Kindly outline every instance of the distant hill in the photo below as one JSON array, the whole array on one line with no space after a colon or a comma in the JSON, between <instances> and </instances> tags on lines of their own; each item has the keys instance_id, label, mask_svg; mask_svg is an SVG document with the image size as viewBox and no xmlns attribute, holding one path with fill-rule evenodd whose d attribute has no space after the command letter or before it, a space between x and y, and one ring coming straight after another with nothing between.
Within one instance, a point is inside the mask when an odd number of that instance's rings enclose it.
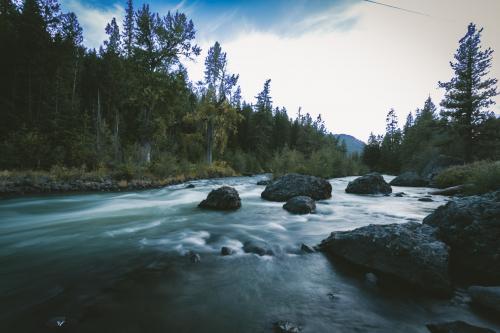
<instances>
[{"instance_id":1,"label":"distant hill","mask_svg":"<svg viewBox=\"0 0 500 333\"><path fill-rule=\"evenodd\" d=\"M366 144L362 141L350 135L346 134L334 134L334 136L340 140L345 142L347 149L348 154L357 153L361 154L365 145Z\"/></svg>"}]
</instances>

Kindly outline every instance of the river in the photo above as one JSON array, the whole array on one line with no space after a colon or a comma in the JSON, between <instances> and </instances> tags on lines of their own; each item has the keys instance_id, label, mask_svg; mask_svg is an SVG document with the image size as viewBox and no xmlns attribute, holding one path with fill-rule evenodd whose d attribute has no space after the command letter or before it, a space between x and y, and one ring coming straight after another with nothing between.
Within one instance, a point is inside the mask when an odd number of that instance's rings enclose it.
<instances>
[{"instance_id":1,"label":"river","mask_svg":"<svg viewBox=\"0 0 500 333\"><path fill-rule=\"evenodd\" d=\"M332 179L333 194L331 199L317 202L317 214L293 216L281 208L282 203L266 202L259 197L264 187L255 184L265 176L261 176L192 181L196 188L186 189L185 184L141 192L36 196L0 200L0 332L7 332L169 332L272 332L272 322L285 319L301 325L303 332L427 332L426 323L461 319L480 326L500 329L470 309L460 289L452 299L435 299L400 289L386 290L366 281L364 273L344 267L320 253L304 254L300 252L300 244L316 245L334 230L347 230L370 224L400 223L421 220L445 201L445 197L433 196L434 202L417 201L429 191L425 188L393 188L393 192L406 192L404 197L347 195L344 190L351 177ZM214 188L222 185L234 186L240 194L243 208L235 212L217 212L198 209L197 204ZM265 241L272 245L277 255L261 257L241 251L242 243L252 239ZM238 249L236 255L220 257L222 245ZM193 264L186 255L190 250L199 253L202 261Z\"/></svg>"}]
</instances>

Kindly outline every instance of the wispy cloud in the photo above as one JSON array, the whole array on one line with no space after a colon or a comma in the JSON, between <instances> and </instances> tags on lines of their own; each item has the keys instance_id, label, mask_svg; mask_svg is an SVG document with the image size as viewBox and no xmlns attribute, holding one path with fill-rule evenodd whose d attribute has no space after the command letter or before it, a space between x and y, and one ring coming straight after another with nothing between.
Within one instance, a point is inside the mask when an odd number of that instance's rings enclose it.
<instances>
[{"instance_id":1,"label":"wispy cloud","mask_svg":"<svg viewBox=\"0 0 500 333\"><path fill-rule=\"evenodd\" d=\"M116 3L110 6L104 7L99 7L84 1L74 0L62 0L62 5L65 10L74 12L77 16L80 23L84 31L84 44L90 48L98 48L106 38L105 30L105 26L115 17L119 23L122 21L124 16L124 9L121 4Z\"/></svg>"}]
</instances>

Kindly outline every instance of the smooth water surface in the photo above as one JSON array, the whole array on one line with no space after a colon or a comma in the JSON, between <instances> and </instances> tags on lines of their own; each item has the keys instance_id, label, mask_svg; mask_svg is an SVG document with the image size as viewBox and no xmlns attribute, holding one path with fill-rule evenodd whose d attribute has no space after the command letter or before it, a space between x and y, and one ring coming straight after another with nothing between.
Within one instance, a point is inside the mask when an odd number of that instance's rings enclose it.
<instances>
[{"instance_id":1,"label":"smooth water surface","mask_svg":"<svg viewBox=\"0 0 500 333\"><path fill-rule=\"evenodd\" d=\"M186 184L134 193L114 193L28 197L0 200L0 332L48 332L61 330L81 332L272 332L272 323L278 320L287 320L300 324L305 332L427 332L425 324L436 321L461 320L499 330L498 326L472 311L460 290L452 300L438 300L400 290L383 290L365 281L364 274L342 266L319 253L305 254L300 252L300 244L316 245L334 230L347 230L370 224L402 223L421 220L445 201L445 197L433 196L434 202L421 202L417 200L427 194L427 188L393 188L393 192L406 192L405 197L365 196L346 194L344 190L351 177L331 180L334 197L317 203L317 213L304 216L292 215L282 209L282 203L266 202L259 197L264 187L255 185L263 176L194 181L195 189L185 189ZM235 186L242 200L242 208L234 213L198 210L197 205L211 190L222 185ZM251 239L266 241L274 247L274 257L242 253L242 243ZM237 249L237 255L223 257L219 255L222 245ZM202 262L192 263L186 255L190 250L199 253ZM54 318L65 317L63 326L54 325Z\"/></svg>"}]
</instances>

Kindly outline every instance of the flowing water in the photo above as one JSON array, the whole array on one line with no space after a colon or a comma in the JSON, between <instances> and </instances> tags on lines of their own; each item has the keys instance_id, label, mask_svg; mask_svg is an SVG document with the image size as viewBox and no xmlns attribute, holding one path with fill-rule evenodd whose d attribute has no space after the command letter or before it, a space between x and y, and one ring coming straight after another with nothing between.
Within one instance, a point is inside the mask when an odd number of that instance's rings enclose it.
<instances>
[{"instance_id":1,"label":"flowing water","mask_svg":"<svg viewBox=\"0 0 500 333\"><path fill-rule=\"evenodd\" d=\"M331 180L333 191L332 199L317 202L317 213L304 216L291 215L281 208L282 204L260 200L261 187L255 184L262 176L193 181L195 188L187 189L182 185L134 193L114 193L25 197L0 200L0 332L50 332L55 331L92 332L272 332L273 321L288 320L300 325L304 332L427 332L425 324L438 321L463 320L479 325L500 328L470 309L462 291L449 300L439 300L401 290L381 289L365 280L363 273L342 266L320 253L304 254L300 252L300 244L316 245L334 230L347 230L370 224L400 223L421 220L445 201L445 197L433 196L434 202L421 202L417 199L427 194L427 188L393 188L394 192L406 192L404 197L364 196L347 194L343 191L351 177ZM215 212L198 209L197 204L214 188L222 185L235 186L242 200L242 208L235 212ZM262 240L272 245L277 255L263 257L242 253L242 244L248 240ZM223 257L219 253L222 246L230 246L238 251L235 255ZM186 255L190 250L199 253L202 262L192 263Z\"/></svg>"}]
</instances>

